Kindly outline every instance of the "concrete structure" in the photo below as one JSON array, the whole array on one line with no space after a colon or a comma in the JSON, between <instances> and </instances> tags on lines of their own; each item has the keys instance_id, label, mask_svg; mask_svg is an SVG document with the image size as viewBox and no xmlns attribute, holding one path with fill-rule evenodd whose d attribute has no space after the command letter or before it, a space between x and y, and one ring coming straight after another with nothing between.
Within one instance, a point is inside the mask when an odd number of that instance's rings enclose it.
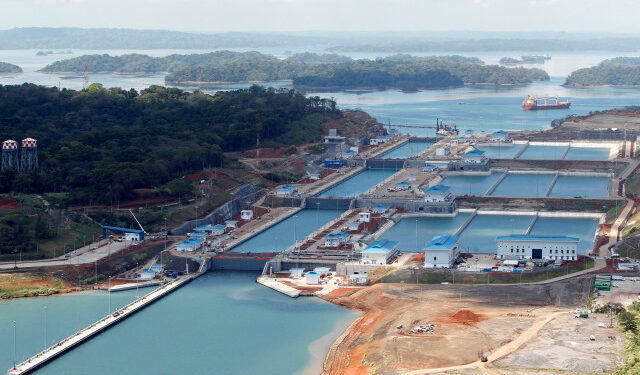
<instances>
[{"instance_id":1,"label":"concrete structure","mask_svg":"<svg viewBox=\"0 0 640 375\"><path fill-rule=\"evenodd\" d=\"M315 272L322 276L324 276L328 275L331 271L332 270L328 267L318 267L314 268L313 272Z\"/></svg>"},{"instance_id":2,"label":"concrete structure","mask_svg":"<svg viewBox=\"0 0 640 375\"><path fill-rule=\"evenodd\" d=\"M438 168L437 166L431 163L425 163L425 164L422 169L423 171L432 173L433 172Z\"/></svg>"},{"instance_id":3,"label":"concrete structure","mask_svg":"<svg viewBox=\"0 0 640 375\"><path fill-rule=\"evenodd\" d=\"M389 206L388 206L380 204L378 205L377 205L372 208L372 212L378 214L383 214L388 212L389 208Z\"/></svg>"},{"instance_id":4,"label":"concrete structure","mask_svg":"<svg viewBox=\"0 0 640 375\"><path fill-rule=\"evenodd\" d=\"M349 276L349 280L350 284L357 285L368 285L369 281L369 278L367 274L352 274Z\"/></svg>"},{"instance_id":5,"label":"concrete structure","mask_svg":"<svg viewBox=\"0 0 640 375\"><path fill-rule=\"evenodd\" d=\"M308 173L308 178L313 181L316 181L320 179L320 174L318 173Z\"/></svg>"},{"instance_id":6,"label":"concrete structure","mask_svg":"<svg viewBox=\"0 0 640 375\"><path fill-rule=\"evenodd\" d=\"M359 229L360 223L358 222L351 222L347 223L347 230L350 231L357 231Z\"/></svg>"},{"instance_id":7,"label":"concrete structure","mask_svg":"<svg viewBox=\"0 0 640 375\"><path fill-rule=\"evenodd\" d=\"M392 135L385 135L383 136L379 136L370 140L370 144L373 145L378 145L389 142L392 138Z\"/></svg>"},{"instance_id":8,"label":"concrete structure","mask_svg":"<svg viewBox=\"0 0 640 375\"><path fill-rule=\"evenodd\" d=\"M329 144L344 144L346 138L342 136L338 136L337 134L337 130L335 129L329 129L329 133L328 135L324 137L324 143Z\"/></svg>"},{"instance_id":9,"label":"concrete structure","mask_svg":"<svg viewBox=\"0 0 640 375\"><path fill-rule=\"evenodd\" d=\"M467 163L483 163L486 161L485 152L481 150L475 149L472 150L467 152L464 156L464 162Z\"/></svg>"},{"instance_id":10,"label":"concrete structure","mask_svg":"<svg viewBox=\"0 0 640 375\"><path fill-rule=\"evenodd\" d=\"M407 191L411 189L411 185L409 182L405 181L402 181L395 184L394 189L396 191Z\"/></svg>"},{"instance_id":11,"label":"concrete structure","mask_svg":"<svg viewBox=\"0 0 640 375\"><path fill-rule=\"evenodd\" d=\"M439 184L428 188L425 192L425 202L429 203L430 202L436 203L439 202L445 202L451 199L451 187L443 184Z\"/></svg>"},{"instance_id":12,"label":"concrete structure","mask_svg":"<svg viewBox=\"0 0 640 375\"><path fill-rule=\"evenodd\" d=\"M361 264L367 264L384 265L388 264L391 260L397 253L398 242L380 238L374 242L362 251Z\"/></svg>"},{"instance_id":13,"label":"concrete structure","mask_svg":"<svg viewBox=\"0 0 640 375\"><path fill-rule=\"evenodd\" d=\"M493 132L491 136L491 140L494 142L506 142L508 139L508 132L502 130L498 130L500 131Z\"/></svg>"},{"instance_id":14,"label":"concrete structure","mask_svg":"<svg viewBox=\"0 0 640 375\"><path fill-rule=\"evenodd\" d=\"M293 195L298 192L298 188L294 185L288 184L277 189L276 194L279 196L288 196Z\"/></svg>"},{"instance_id":15,"label":"concrete structure","mask_svg":"<svg viewBox=\"0 0 640 375\"><path fill-rule=\"evenodd\" d=\"M246 220L248 221L253 219L253 211L251 210L242 210L241 213L241 218L242 220Z\"/></svg>"},{"instance_id":16,"label":"concrete structure","mask_svg":"<svg viewBox=\"0 0 640 375\"><path fill-rule=\"evenodd\" d=\"M235 220L226 220L225 223L226 228L234 229L237 228L237 221Z\"/></svg>"},{"instance_id":17,"label":"concrete structure","mask_svg":"<svg viewBox=\"0 0 640 375\"><path fill-rule=\"evenodd\" d=\"M203 247L204 243L204 239L198 238L190 238L177 244L176 245L176 250L182 252L189 252L196 251Z\"/></svg>"},{"instance_id":18,"label":"concrete structure","mask_svg":"<svg viewBox=\"0 0 640 375\"><path fill-rule=\"evenodd\" d=\"M359 213L359 221L362 222L370 222L371 217L371 213L367 212L363 212Z\"/></svg>"},{"instance_id":19,"label":"concrete structure","mask_svg":"<svg viewBox=\"0 0 640 375\"><path fill-rule=\"evenodd\" d=\"M639 263L637 262L619 262L617 267L619 271L620 270L629 271L634 271L638 269L639 265Z\"/></svg>"},{"instance_id":20,"label":"concrete structure","mask_svg":"<svg viewBox=\"0 0 640 375\"><path fill-rule=\"evenodd\" d=\"M290 272L291 277L298 278L302 277L305 269L303 268L292 268L289 270Z\"/></svg>"},{"instance_id":21,"label":"concrete structure","mask_svg":"<svg viewBox=\"0 0 640 375\"><path fill-rule=\"evenodd\" d=\"M343 232L339 232L337 233L332 233L326 236L325 237L325 247L337 247L344 243L348 242L351 236L347 233Z\"/></svg>"},{"instance_id":22,"label":"concrete structure","mask_svg":"<svg viewBox=\"0 0 640 375\"><path fill-rule=\"evenodd\" d=\"M442 148L437 148L436 151L435 155L438 156L444 156L452 154L449 148L445 148L441 147Z\"/></svg>"},{"instance_id":23,"label":"concrete structure","mask_svg":"<svg viewBox=\"0 0 640 375\"><path fill-rule=\"evenodd\" d=\"M544 236L522 235L510 235L497 237L497 257L501 259L536 259L559 260L577 260L579 238L564 236Z\"/></svg>"},{"instance_id":24,"label":"concrete structure","mask_svg":"<svg viewBox=\"0 0 640 375\"><path fill-rule=\"evenodd\" d=\"M459 254L459 238L460 237L448 234L444 234L433 238L426 246L423 250L425 254L424 266L430 268L448 268L452 267Z\"/></svg>"},{"instance_id":25,"label":"concrete structure","mask_svg":"<svg viewBox=\"0 0 640 375\"><path fill-rule=\"evenodd\" d=\"M320 277L321 275L316 272L312 271L305 273L306 284L315 285L320 284Z\"/></svg>"},{"instance_id":26,"label":"concrete structure","mask_svg":"<svg viewBox=\"0 0 640 375\"><path fill-rule=\"evenodd\" d=\"M343 153L342 156L345 159L350 159L356 156L357 154L358 153L352 150L350 150Z\"/></svg>"}]
</instances>

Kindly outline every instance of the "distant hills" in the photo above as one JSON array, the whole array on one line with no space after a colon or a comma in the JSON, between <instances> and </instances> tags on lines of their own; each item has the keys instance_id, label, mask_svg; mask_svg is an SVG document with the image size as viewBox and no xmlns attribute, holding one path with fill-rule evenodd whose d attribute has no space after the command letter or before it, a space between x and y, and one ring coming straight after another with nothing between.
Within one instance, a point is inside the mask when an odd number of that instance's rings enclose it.
<instances>
[{"instance_id":1,"label":"distant hills","mask_svg":"<svg viewBox=\"0 0 640 375\"><path fill-rule=\"evenodd\" d=\"M9 63L4 62L0 62L0 73L20 73L22 72L22 68L16 65Z\"/></svg>"},{"instance_id":2,"label":"distant hills","mask_svg":"<svg viewBox=\"0 0 640 375\"><path fill-rule=\"evenodd\" d=\"M640 86L640 57L618 57L611 59L605 60L593 67L576 70L569 75L565 81L564 86L571 87L610 86Z\"/></svg>"},{"instance_id":3,"label":"distant hills","mask_svg":"<svg viewBox=\"0 0 640 375\"><path fill-rule=\"evenodd\" d=\"M347 32L327 31L305 32L246 32L200 33L160 30L149 30L102 28L65 28L29 27L0 30L0 49L197 49L213 49L279 47L285 49L292 47L308 50L325 50L333 53L356 52L379 52L404 53L427 52L432 53L445 52L535 51L547 53L553 51L634 51L640 49L640 35L622 35L578 34L559 32L508 32L456 31L424 31L402 32L381 31L373 32Z\"/></svg>"}]
</instances>

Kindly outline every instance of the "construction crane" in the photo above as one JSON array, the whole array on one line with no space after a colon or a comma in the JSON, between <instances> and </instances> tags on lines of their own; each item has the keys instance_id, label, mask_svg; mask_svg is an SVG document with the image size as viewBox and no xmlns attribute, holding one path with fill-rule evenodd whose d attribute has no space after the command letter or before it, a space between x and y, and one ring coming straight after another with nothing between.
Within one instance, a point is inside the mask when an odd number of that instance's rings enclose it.
<instances>
[{"instance_id":1,"label":"construction crane","mask_svg":"<svg viewBox=\"0 0 640 375\"><path fill-rule=\"evenodd\" d=\"M131 209L129 209L129 211L142 231L146 234L147 234L147 233L142 226L136 217L133 213Z\"/></svg>"}]
</instances>

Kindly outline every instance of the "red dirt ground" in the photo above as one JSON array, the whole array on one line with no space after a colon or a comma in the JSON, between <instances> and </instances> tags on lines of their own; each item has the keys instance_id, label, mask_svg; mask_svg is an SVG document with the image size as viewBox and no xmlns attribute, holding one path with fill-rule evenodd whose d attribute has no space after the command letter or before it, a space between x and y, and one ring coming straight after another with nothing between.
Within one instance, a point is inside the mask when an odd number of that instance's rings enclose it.
<instances>
[{"instance_id":1,"label":"red dirt ground","mask_svg":"<svg viewBox=\"0 0 640 375\"><path fill-rule=\"evenodd\" d=\"M0 196L0 209L20 210L20 204L16 201L12 199L8 198L1 198Z\"/></svg>"}]
</instances>

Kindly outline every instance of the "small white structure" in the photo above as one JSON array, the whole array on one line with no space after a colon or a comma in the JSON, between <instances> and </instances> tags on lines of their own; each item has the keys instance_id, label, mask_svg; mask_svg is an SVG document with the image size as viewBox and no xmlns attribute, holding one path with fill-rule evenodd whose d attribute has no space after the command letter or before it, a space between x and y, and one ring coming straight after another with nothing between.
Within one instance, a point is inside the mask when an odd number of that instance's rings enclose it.
<instances>
[{"instance_id":1,"label":"small white structure","mask_svg":"<svg viewBox=\"0 0 640 375\"><path fill-rule=\"evenodd\" d=\"M322 276L324 276L328 275L331 271L332 270L328 267L318 267L314 268L313 272L315 272Z\"/></svg>"},{"instance_id":2,"label":"small white structure","mask_svg":"<svg viewBox=\"0 0 640 375\"><path fill-rule=\"evenodd\" d=\"M226 226L221 224L218 224L214 226L210 224L200 226L193 229L194 232L204 232L213 235L221 235L225 233Z\"/></svg>"},{"instance_id":3,"label":"small white structure","mask_svg":"<svg viewBox=\"0 0 640 375\"><path fill-rule=\"evenodd\" d=\"M445 148L441 147L439 148L437 148L436 151L435 155L438 156L444 156L452 154L449 148Z\"/></svg>"},{"instance_id":4,"label":"small white structure","mask_svg":"<svg viewBox=\"0 0 640 375\"><path fill-rule=\"evenodd\" d=\"M435 165L431 163L426 163L422 169L424 172L428 172L431 173L435 171L438 167Z\"/></svg>"},{"instance_id":5,"label":"small white structure","mask_svg":"<svg viewBox=\"0 0 640 375\"><path fill-rule=\"evenodd\" d=\"M342 156L345 159L350 159L356 156L357 154L358 153L352 150L350 150L343 153Z\"/></svg>"},{"instance_id":6,"label":"small white structure","mask_svg":"<svg viewBox=\"0 0 640 375\"><path fill-rule=\"evenodd\" d=\"M564 236L544 236L522 235L510 235L497 237L497 257L500 259L535 259L558 260L577 260L578 256L578 248L579 238Z\"/></svg>"},{"instance_id":7,"label":"small white structure","mask_svg":"<svg viewBox=\"0 0 640 375\"><path fill-rule=\"evenodd\" d=\"M203 247L205 240L200 238L190 238L186 240L177 244L176 245L176 250L182 252L190 252L195 251Z\"/></svg>"},{"instance_id":8,"label":"small white structure","mask_svg":"<svg viewBox=\"0 0 640 375\"><path fill-rule=\"evenodd\" d=\"M140 272L140 279L145 280L147 280L154 279L156 275L156 272L152 270L144 270Z\"/></svg>"},{"instance_id":9,"label":"small white structure","mask_svg":"<svg viewBox=\"0 0 640 375\"><path fill-rule=\"evenodd\" d=\"M637 262L618 262L618 267L617 265L618 270L633 271L637 269L638 269L639 263Z\"/></svg>"},{"instance_id":10,"label":"small white structure","mask_svg":"<svg viewBox=\"0 0 640 375\"><path fill-rule=\"evenodd\" d=\"M252 210L242 210L241 213L241 218L242 220L246 220L248 221L253 219L253 215L254 215Z\"/></svg>"},{"instance_id":11,"label":"small white structure","mask_svg":"<svg viewBox=\"0 0 640 375\"><path fill-rule=\"evenodd\" d=\"M358 222L350 222L348 223L347 224L347 230L353 232L351 231L356 231L359 229L360 223Z\"/></svg>"},{"instance_id":12,"label":"small white structure","mask_svg":"<svg viewBox=\"0 0 640 375\"><path fill-rule=\"evenodd\" d=\"M293 195L298 192L298 188L294 185L288 184L277 189L276 194L279 196L289 196Z\"/></svg>"},{"instance_id":13,"label":"small white structure","mask_svg":"<svg viewBox=\"0 0 640 375\"><path fill-rule=\"evenodd\" d=\"M397 183L396 183L393 190L396 191L407 191L411 189L411 183L410 183L406 181L402 181Z\"/></svg>"},{"instance_id":14,"label":"small white structure","mask_svg":"<svg viewBox=\"0 0 640 375\"><path fill-rule=\"evenodd\" d=\"M237 221L235 220L226 220L225 222L226 228L230 228L233 229L237 228Z\"/></svg>"},{"instance_id":15,"label":"small white structure","mask_svg":"<svg viewBox=\"0 0 640 375\"><path fill-rule=\"evenodd\" d=\"M372 145L377 145L385 143L391 140L392 139L392 135L385 135L383 136L379 136L375 138L372 139L371 138L369 143Z\"/></svg>"},{"instance_id":16,"label":"small white structure","mask_svg":"<svg viewBox=\"0 0 640 375\"><path fill-rule=\"evenodd\" d=\"M425 254L424 266L428 268L451 268L459 254L459 238L460 237L448 234L444 234L433 238L426 246L423 250Z\"/></svg>"},{"instance_id":17,"label":"small white structure","mask_svg":"<svg viewBox=\"0 0 640 375\"><path fill-rule=\"evenodd\" d=\"M211 232L210 230L211 235L217 236L225 234L227 226L220 224L214 225L216 226L211 227Z\"/></svg>"},{"instance_id":18,"label":"small white structure","mask_svg":"<svg viewBox=\"0 0 640 375\"><path fill-rule=\"evenodd\" d=\"M370 222L371 214L368 212L362 212L360 213L359 214L359 221L362 222Z\"/></svg>"},{"instance_id":19,"label":"small white structure","mask_svg":"<svg viewBox=\"0 0 640 375\"><path fill-rule=\"evenodd\" d=\"M450 145L453 146L458 146L459 141L457 140L459 139L455 138L450 140Z\"/></svg>"},{"instance_id":20,"label":"small white structure","mask_svg":"<svg viewBox=\"0 0 640 375\"><path fill-rule=\"evenodd\" d=\"M369 281L369 278L367 274L350 274L349 279L350 283L356 285L368 285Z\"/></svg>"},{"instance_id":21,"label":"small white structure","mask_svg":"<svg viewBox=\"0 0 640 375\"><path fill-rule=\"evenodd\" d=\"M359 152L359 147L357 146L352 146L351 148L350 146L350 151L352 151L357 155Z\"/></svg>"},{"instance_id":22,"label":"small white structure","mask_svg":"<svg viewBox=\"0 0 640 375\"><path fill-rule=\"evenodd\" d=\"M407 177L408 181L415 181L417 180L417 176L414 174L408 174Z\"/></svg>"},{"instance_id":23,"label":"small white structure","mask_svg":"<svg viewBox=\"0 0 640 375\"><path fill-rule=\"evenodd\" d=\"M491 136L493 142L506 142L508 138L508 132L507 132L503 130L498 130L500 131L493 132Z\"/></svg>"},{"instance_id":24,"label":"small white structure","mask_svg":"<svg viewBox=\"0 0 640 375\"><path fill-rule=\"evenodd\" d=\"M318 173L309 173L308 176L309 179L313 181L316 181L320 179L320 174Z\"/></svg>"},{"instance_id":25,"label":"small white structure","mask_svg":"<svg viewBox=\"0 0 640 375\"><path fill-rule=\"evenodd\" d=\"M165 265L163 264L153 264L150 269L153 271L157 273L161 273L165 271L164 270Z\"/></svg>"},{"instance_id":26,"label":"small white structure","mask_svg":"<svg viewBox=\"0 0 640 375\"><path fill-rule=\"evenodd\" d=\"M389 206L378 204L372 208L372 212L378 214L383 214L388 212L389 208Z\"/></svg>"},{"instance_id":27,"label":"small white structure","mask_svg":"<svg viewBox=\"0 0 640 375\"><path fill-rule=\"evenodd\" d=\"M467 152L464 156L464 162L467 163L484 163L486 159L484 151L478 149L474 149L472 150Z\"/></svg>"},{"instance_id":28,"label":"small white structure","mask_svg":"<svg viewBox=\"0 0 640 375\"><path fill-rule=\"evenodd\" d=\"M465 137L458 137L458 143L461 144L466 144L468 141L469 140Z\"/></svg>"},{"instance_id":29,"label":"small white structure","mask_svg":"<svg viewBox=\"0 0 640 375\"><path fill-rule=\"evenodd\" d=\"M302 277L305 269L303 268L292 268L291 267L290 272L291 277L298 278Z\"/></svg>"},{"instance_id":30,"label":"small white structure","mask_svg":"<svg viewBox=\"0 0 640 375\"><path fill-rule=\"evenodd\" d=\"M398 242L380 238L363 250L361 254L361 264L387 265L390 261L397 253Z\"/></svg>"},{"instance_id":31,"label":"small white structure","mask_svg":"<svg viewBox=\"0 0 640 375\"><path fill-rule=\"evenodd\" d=\"M425 202L443 202L448 201L451 197L451 187L443 184L439 184L428 188L425 192Z\"/></svg>"},{"instance_id":32,"label":"small white structure","mask_svg":"<svg viewBox=\"0 0 640 375\"><path fill-rule=\"evenodd\" d=\"M126 232L125 231L123 240L128 241L139 241L141 240L141 236L140 233L132 233Z\"/></svg>"},{"instance_id":33,"label":"small white structure","mask_svg":"<svg viewBox=\"0 0 640 375\"><path fill-rule=\"evenodd\" d=\"M337 233L333 233L326 236L325 237L325 247L337 247L344 243L348 242L351 236L347 233L343 232L339 232Z\"/></svg>"},{"instance_id":34,"label":"small white structure","mask_svg":"<svg viewBox=\"0 0 640 375\"><path fill-rule=\"evenodd\" d=\"M320 277L321 275L316 272L312 271L305 273L306 284L307 283L308 284L315 285L320 284Z\"/></svg>"}]
</instances>

